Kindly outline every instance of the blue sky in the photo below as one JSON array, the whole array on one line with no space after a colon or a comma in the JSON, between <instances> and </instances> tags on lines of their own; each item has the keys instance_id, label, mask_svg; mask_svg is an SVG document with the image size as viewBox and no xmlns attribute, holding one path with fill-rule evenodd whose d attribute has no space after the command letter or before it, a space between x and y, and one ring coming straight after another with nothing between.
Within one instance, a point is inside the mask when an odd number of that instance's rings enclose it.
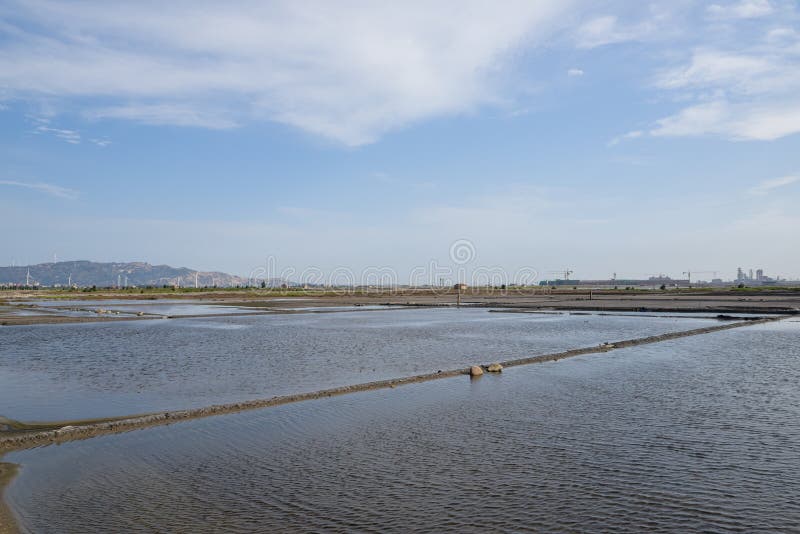
<instances>
[{"instance_id":1,"label":"blue sky","mask_svg":"<svg viewBox=\"0 0 800 534\"><path fill-rule=\"evenodd\" d=\"M432 261L448 264L451 243L468 239L476 252L468 267L532 268L548 279L549 271L570 267L579 278L713 271L730 278L738 267L763 267L768 274L800 277L800 8L795 1L770 0L635 2L405 2L394 5L363 2L172 2L62 2L2 0L0 14L0 264L45 262L53 259L138 260L246 275L273 256L281 267L321 269L391 267L403 276Z\"/></svg>"}]
</instances>

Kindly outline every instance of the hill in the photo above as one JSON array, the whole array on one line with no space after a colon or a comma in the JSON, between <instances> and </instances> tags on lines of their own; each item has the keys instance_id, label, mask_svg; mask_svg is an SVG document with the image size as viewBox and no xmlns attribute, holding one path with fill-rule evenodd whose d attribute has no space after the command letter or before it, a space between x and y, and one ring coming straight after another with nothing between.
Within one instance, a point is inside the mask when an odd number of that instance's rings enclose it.
<instances>
[{"instance_id":1,"label":"hill","mask_svg":"<svg viewBox=\"0 0 800 534\"><path fill-rule=\"evenodd\" d=\"M105 287L116 286L125 287L135 286L139 287L148 286L177 285L184 287L194 287L196 279L199 286L231 287L246 284L248 279L220 272L204 272L182 267L177 268L166 265L152 265L146 262L106 263L87 261L64 261L53 263L45 263L27 266L0 267L0 285L12 285L23 286L27 284L43 286L66 286L70 284L80 287L88 287L92 286Z\"/></svg>"}]
</instances>

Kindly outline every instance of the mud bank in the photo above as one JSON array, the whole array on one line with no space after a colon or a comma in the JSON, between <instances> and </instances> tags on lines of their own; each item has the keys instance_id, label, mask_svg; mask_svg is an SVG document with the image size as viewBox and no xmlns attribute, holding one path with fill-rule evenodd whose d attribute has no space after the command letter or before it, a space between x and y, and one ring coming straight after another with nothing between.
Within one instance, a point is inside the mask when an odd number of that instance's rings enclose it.
<instances>
[{"instance_id":1,"label":"mud bank","mask_svg":"<svg viewBox=\"0 0 800 534\"><path fill-rule=\"evenodd\" d=\"M469 375L470 371L468 367L459 369L440 371L401 378L377 381L304 393L191 409L157 413L112 420L104 420L87 424L76 422L50 423L60 428L53 430L24 432L0 437L0 454L10 451L122 432L148 427L211 416L225 414L347 394L395 387L462 375ZM503 367L508 367L553 361L578 356L606 352L617 349L653 343L780 320L785 317L771 317L754 321L744 321L690 330L616 342L543 355L500 362Z\"/></svg>"},{"instance_id":2,"label":"mud bank","mask_svg":"<svg viewBox=\"0 0 800 534\"><path fill-rule=\"evenodd\" d=\"M674 312L650 313L637 312L635 316L630 313L624 312L619 313L586 311L584 308L582 311L572 311L568 310L558 311L543 311L527 309L505 308L491 309L488 312L495 313L515 313L545 315L590 315L608 317L634 317L667 318L704 319L712 321L756 321L768 318L759 315L745 316L736 316L727 314L723 314L699 316L695 314L691 315L679 315Z\"/></svg>"},{"instance_id":3,"label":"mud bank","mask_svg":"<svg viewBox=\"0 0 800 534\"><path fill-rule=\"evenodd\" d=\"M49 315L47 316L4 316L0 317L0 326L21 326L43 324L60 324L83 323L125 321L154 319L154 317L118 316L110 317L81 317L69 316Z\"/></svg>"},{"instance_id":4,"label":"mud bank","mask_svg":"<svg viewBox=\"0 0 800 534\"><path fill-rule=\"evenodd\" d=\"M0 315L0 326L24 326L46 324L59 324L146 320L175 319L199 319L272 315L339 313L356 311L363 312L369 311L374 312L395 310L401 308L416 308L424 306L406 305L392 305L388 304L383 308L366 308L361 304L356 304L346 309L331 309L335 307L330 305L304 309L278 308L263 307L257 311L239 311L196 314L160 314L153 312L143 312L141 316L136 312L115 312L111 315L99 314L92 316L80 316L56 315L62 308L54 307L50 309L53 313L48 315ZM78 309L80 311L96 313L92 310ZM72 312L75 308L65 308ZM33 307L24 309L42 309Z\"/></svg>"},{"instance_id":5,"label":"mud bank","mask_svg":"<svg viewBox=\"0 0 800 534\"><path fill-rule=\"evenodd\" d=\"M737 306L683 306L679 307L667 306L639 306L633 305L627 306L623 305L607 306L602 305L596 306L581 304L574 305L564 304L549 306L521 306L502 303L494 303L490 305L481 304L482 307L486 306L499 309L496 311L514 311L518 313L531 313L527 310L542 310L552 312L562 311L609 312L667 313L681 312L686 313L704 313L727 314L731 313L777 315L800 315L799 309L775 306L749 306L745 305Z\"/></svg>"},{"instance_id":6,"label":"mud bank","mask_svg":"<svg viewBox=\"0 0 800 534\"><path fill-rule=\"evenodd\" d=\"M18 466L14 464L0 462L0 534L15 534L19 531L14 518L10 510L6 505L3 499L4 490L16 474Z\"/></svg>"}]
</instances>

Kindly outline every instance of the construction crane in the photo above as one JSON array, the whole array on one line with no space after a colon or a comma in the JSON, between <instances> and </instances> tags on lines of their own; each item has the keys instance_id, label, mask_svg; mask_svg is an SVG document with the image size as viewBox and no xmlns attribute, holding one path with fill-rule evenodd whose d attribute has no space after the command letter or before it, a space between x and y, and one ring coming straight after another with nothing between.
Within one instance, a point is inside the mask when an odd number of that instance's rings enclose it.
<instances>
[{"instance_id":1,"label":"construction crane","mask_svg":"<svg viewBox=\"0 0 800 534\"><path fill-rule=\"evenodd\" d=\"M689 283L690 288L691 286L691 278L692 274L712 274L714 278L716 278L718 273L718 271L687 271L682 273L686 275Z\"/></svg>"}]
</instances>

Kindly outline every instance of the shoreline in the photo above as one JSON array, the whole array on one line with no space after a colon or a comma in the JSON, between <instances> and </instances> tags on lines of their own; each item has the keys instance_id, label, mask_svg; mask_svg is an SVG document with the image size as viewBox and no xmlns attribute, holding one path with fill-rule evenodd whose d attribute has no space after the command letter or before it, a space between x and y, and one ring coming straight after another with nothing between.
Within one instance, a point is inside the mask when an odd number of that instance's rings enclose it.
<instances>
[{"instance_id":1,"label":"shoreline","mask_svg":"<svg viewBox=\"0 0 800 534\"><path fill-rule=\"evenodd\" d=\"M4 497L4 493L6 488L16 475L19 469L19 465L8 463L0 462L0 534L16 534L19 532L15 517L6 503ZM2 459L2 455L0 455L0 460Z\"/></svg>"},{"instance_id":2,"label":"shoreline","mask_svg":"<svg viewBox=\"0 0 800 534\"><path fill-rule=\"evenodd\" d=\"M265 306L258 311L247 311L198 314L173 315L149 313L141 316L131 314L106 316L26 315L0 315L0 327L69 324L79 324L147 320L164 320L243 317L274 315L337 313L360 311L383 311L428 308L457 309L453 303L398 303L386 302L378 304L381 308L363 308L364 304L351 304L352 308L342 309L340 303L327 303L308 309L288 309ZM549 305L545 306L510 303L502 303L464 302L460 308L483 309L497 313L530 313L551 314L584 312L607 316L624 313L636 313L642 316L656 316L644 314L673 313L694 313L717 314L721 317L702 317L700 318L727 320L759 320L761 315L778 316L800 315L800 309L790 309L783 307L758 307L736 306L713 307L623 306ZM734 317L732 313L752 315L756 318ZM673 317L695 318L691 316L675 316Z\"/></svg>"},{"instance_id":3,"label":"shoreline","mask_svg":"<svg viewBox=\"0 0 800 534\"><path fill-rule=\"evenodd\" d=\"M276 406L353 393L377 390L459 376L469 375L470 371L469 367L337 387L310 392L181 410L167 411L143 415L98 419L93 422L69 421L40 423L54 429L15 433L5 436L0 435L0 455L13 451L118 433L155 426L167 425L177 422ZM784 320L786 315L755 320L744 320L718 325L627 340L547 354L498 362L504 367L509 367L554 361L577 356L607 352L617 349L648 344L759 324ZM485 369L490 362L479 364Z\"/></svg>"},{"instance_id":4,"label":"shoreline","mask_svg":"<svg viewBox=\"0 0 800 534\"><path fill-rule=\"evenodd\" d=\"M95 316L72 316L52 314L48 315L12 315L0 316L0 326L20 326L66 324L73 324L146 320L189 319L262 316L267 315L287 315L313 313L317 314L326 313L339 313L357 311L368 311L372 312L385 311L408 308L420 308L429 307L429 305L399 304L388 304L380 308L364 308L362 304L353 304L352 308L344 309L334 303L309 309L300 309L263 307L258 311L244 311L178 315L158 314L151 312L138 315L128 312L108 316L103 314ZM23 309L41 309L34 306L28 306ZM53 307L52 312L58 312L61 308ZM252 306L243 306L242 310L249 308L257 308Z\"/></svg>"}]
</instances>

